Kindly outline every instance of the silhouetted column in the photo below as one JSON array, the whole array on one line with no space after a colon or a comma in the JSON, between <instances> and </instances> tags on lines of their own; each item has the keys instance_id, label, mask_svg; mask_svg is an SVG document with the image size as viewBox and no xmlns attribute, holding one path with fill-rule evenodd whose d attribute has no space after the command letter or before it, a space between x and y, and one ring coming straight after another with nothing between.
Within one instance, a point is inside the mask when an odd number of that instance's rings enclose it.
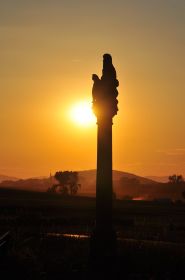
<instances>
[{"instance_id":1,"label":"silhouetted column","mask_svg":"<svg viewBox=\"0 0 185 280\"><path fill-rule=\"evenodd\" d=\"M108 119L103 119L98 122L97 143L97 161L96 194L96 229L103 231L111 230L112 224L112 118Z\"/></svg>"},{"instance_id":2,"label":"silhouetted column","mask_svg":"<svg viewBox=\"0 0 185 280\"><path fill-rule=\"evenodd\" d=\"M116 236L112 226L112 200L113 196L112 183L112 117L117 114L117 97L118 93L117 88L119 84L118 80L116 78L116 72L114 67L112 64L112 57L108 54L103 55L103 70L101 80L97 75L93 74L93 79L94 83L92 92L93 96L93 110L97 118L98 133L97 134L97 166L96 189L96 225L94 233L92 237L91 253L96 257L109 256L114 255L115 248Z\"/></svg>"}]
</instances>

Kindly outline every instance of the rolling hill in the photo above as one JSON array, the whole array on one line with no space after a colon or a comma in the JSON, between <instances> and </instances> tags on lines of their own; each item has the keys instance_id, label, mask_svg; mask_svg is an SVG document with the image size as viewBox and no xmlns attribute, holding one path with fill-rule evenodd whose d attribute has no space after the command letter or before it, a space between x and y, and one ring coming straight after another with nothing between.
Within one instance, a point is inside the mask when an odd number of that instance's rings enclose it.
<instances>
[{"instance_id":1,"label":"rolling hill","mask_svg":"<svg viewBox=\"0 0 185 280\"><path fill-rule=\"evenodd\" d=\"M0 174L0 183L4 181L15 181L20 180L18 178L5 175Z\"/></svg>"},{"instance_id":2,"label":"rolling hill","mask_svg":"<svg viewBox=\"0 0 185 280\"><path fill-rule=\"evenodd\" d=\"M2 180L0 185L5 187L9 187L19 189L24 189L38 191L45 191L49 188L48 187L55 183L55 182L54 178L41 177L37 178L21 179L17 179L12 177L6 176L5 176L1 178L5 180ZM95 195L96 177L96 170L86 170L84 171L78 171L79 175L79 183L81 184L81 188L79 192L81 194L91 195L93 196ZM125 180L130 183L135 184L137 183L142 184L153 184L157 183L149 179L129 173L114 170L113 173L113 183L116 189L118 189L121 187L120 184L122 185L121 180Z\"/></svg>"},{"instance_id":3,"label":"rolling hill","mask_svg":"<svg viewBox=\"0 0 185 280\"><path fill-rule=\"evenodd\" d=\"M156 184L156 182L150 179L149 179L139 176L129 173L121 171L118 171L114 170L113 173L113 185L114 191L119 197L123 195L126 195L123 185L125 185L126 182L130 187L130 184L144 184L142 185ZM95 195L96 177L96 170L86 170L84 171L79 171L79 181L82 186L81 190L78 192L83 195L84 194L93 196Z\"/></svg>"},{"instance_id":4,"label":"rolling hill","mask_svg":"<svg viewBox=\"0 0 185 280\"><path fill-rule=\"evenodd\" d=\"M119 171L113 170L113 191L117 198L124 199L144 200L159 199L172 199L176 200L178 199L182 199L182 192L185 191L185 183L175 186L172 184L157 182L153 180L143 177L135 175L130 173ZM49 187L57 183L53 177L39 177L41 178L20 179L16 181L7 180L0 183L0 188L6 188L40 192L46 192ZM83 171L78 171L79 177L79 183L82 185L78 192L78 195L83 196L89 196L93 197L96 193L96 170L87 170ZM11 177L5 176L4 178L13 178Z\"/></svg>"}]
</instances>

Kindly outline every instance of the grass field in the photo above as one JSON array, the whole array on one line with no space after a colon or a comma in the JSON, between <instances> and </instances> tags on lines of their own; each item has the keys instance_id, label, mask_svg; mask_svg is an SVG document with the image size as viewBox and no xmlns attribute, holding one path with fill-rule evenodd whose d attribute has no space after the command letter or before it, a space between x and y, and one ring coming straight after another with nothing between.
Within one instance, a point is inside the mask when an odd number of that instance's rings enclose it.
<instances>
[{"instance_id":1,"label":"grass field","mask_svg":"<svg viewBox=\"0 0 185 280\"><path fill-rule=\"evenodd\" d=\"M13 276L15 272L19 275L19 279L62 279L62 277L70 277L79 276L85 279L91 279L90 276L97 277L92 273L98 273L89 266L89 238L85 238L63 237L60 233L77 234L84 234L88 236L92 233L94 227L95 211L95 199L84 197L64 197L42 193L6 190L0 190L0 234L8 230L11 232L11 245L6 257L1 261L1 269L5 275ZM116 200L114 203L113 220L118 239L117 244L117 256L112 260L106 260L106 270L109 274L110 267L115 279L185 279L185 204L181 203L161 203L145 201L126 201ZM106 273L103 269L101 273Z\"/></svg>"}]
</instances>

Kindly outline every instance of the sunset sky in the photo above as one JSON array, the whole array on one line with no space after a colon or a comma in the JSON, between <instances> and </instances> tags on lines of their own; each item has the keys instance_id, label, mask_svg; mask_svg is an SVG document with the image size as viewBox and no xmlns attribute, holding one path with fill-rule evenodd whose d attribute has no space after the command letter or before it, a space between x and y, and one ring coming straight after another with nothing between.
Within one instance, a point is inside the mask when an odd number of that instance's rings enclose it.
<instances>
[{"instance_id":1,"label":"sunset sky","mask_svg":"<svg viewBox=\"0 0 185 280\"><path fill-rule=\"evenodd\" d=\"M88 102L91 107L92 74L97 72L101 77L102 65L102 54L111 53L120 84L119 89L119 114L114 118L113 133L113 169L125 171L145 176L150 175L168 175L176 173L185 175L185 0L56 0L0 0L0 173L24 178L32 176L48 175L58 170L83 170L96 168L96 135L97 129L95 121L85 125L75 122L71 117L70 113L75 104L81 102Z\"/></svg>"}]
</instances>

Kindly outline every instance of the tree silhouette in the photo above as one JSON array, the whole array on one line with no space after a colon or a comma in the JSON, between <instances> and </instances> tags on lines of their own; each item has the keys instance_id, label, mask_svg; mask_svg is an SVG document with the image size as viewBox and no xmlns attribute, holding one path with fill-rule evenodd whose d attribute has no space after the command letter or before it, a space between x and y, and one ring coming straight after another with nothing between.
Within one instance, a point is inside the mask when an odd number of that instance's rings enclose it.
<instances>
[{"instance_id":1,"label":"tree silhouette","mask_svg":"<svg viewBox=\"0 0 185 280\"><path fill-rule=\"evenodd\" d=\"M54 192L54 194L57 190L57 188L59 188L59 192L64 195L76 195L80 187L80 185L78 182L78 172L68 171L57 171L54 176L54 177L58 182L58 184L54 184L49 190L49 192Z\"/></svg>"},{"instance_id":2,"label":"tree silhouette","mask_svg":"<svg viewBox=\"0 0 185 280\"><path fill-rule=\"evenodd\" d=\"M182 175L178 175L174 174L174 175L168 177L169 181L169 183L174 184L179 184L184 182L183 176Z\"/></svg>"}]
</instances>

